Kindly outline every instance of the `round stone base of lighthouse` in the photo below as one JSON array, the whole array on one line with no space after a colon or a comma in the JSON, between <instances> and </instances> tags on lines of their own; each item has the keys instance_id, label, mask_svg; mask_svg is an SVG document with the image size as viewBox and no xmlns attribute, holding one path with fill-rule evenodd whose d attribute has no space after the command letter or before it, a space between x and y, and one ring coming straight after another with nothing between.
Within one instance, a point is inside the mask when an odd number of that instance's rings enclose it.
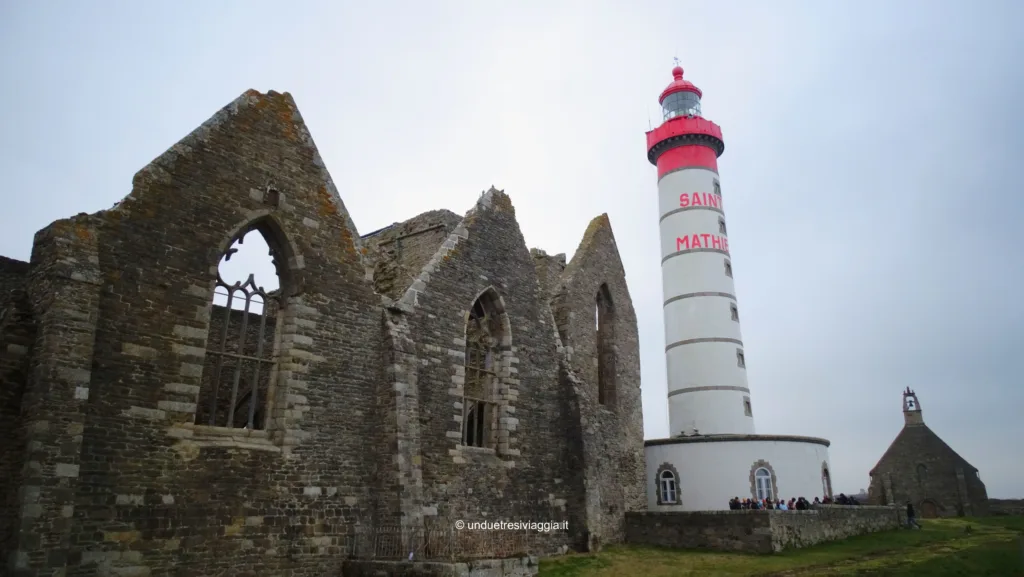
<instances>
[{"instance_id":1,"label":"round stone base of lighthouse","mask_svg":"<svg viewBox=\"0 0 1024 577\"><path fill-rule=\"evenodd\" d=\"M809 501L832 494L828 450L829 440L811 437L780 435L708 435L649 440L645 442L648 509L652 511L700 511L728 509L729 501L733 497L757 499L766 498L787 500L802 497Z\"/></svg>"}]
</instances>

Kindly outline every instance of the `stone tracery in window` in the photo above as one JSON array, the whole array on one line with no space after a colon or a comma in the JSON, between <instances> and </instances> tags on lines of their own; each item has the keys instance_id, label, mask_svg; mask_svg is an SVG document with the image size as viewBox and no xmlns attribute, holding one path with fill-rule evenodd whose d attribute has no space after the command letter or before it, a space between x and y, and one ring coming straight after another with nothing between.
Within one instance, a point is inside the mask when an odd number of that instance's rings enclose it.
<instances>
[{"instance_id":1,"label":"stone tracery in window","mask_svg":"<svg viewBox=\"0 0 1024 577\"><path fill-rule=\"evenodd\" d=\"M275 337L277 330L277 318L281 305L279 258L267 240L266 233L258 227L243 231L225 253L219 266L210 319L210 327L196 419L196 424L234 428L263 429L266 424L266 406L275 372Z\"/></svg>"},{"instance_id":2,"label":"stone tracery in window","mask_svg":"<svg viewBox=\"0 0 1024 577\"><path fill-rule=\"evenodd\" d=\"M465 374L463 391L462 444L469 447L495 448L499 405L497 401L500 369L500 353L499 346L502 342L505 329L496 296L492 291L487 291L478 298L471 309L466 328Z\"/></svg>"}]
</instances>

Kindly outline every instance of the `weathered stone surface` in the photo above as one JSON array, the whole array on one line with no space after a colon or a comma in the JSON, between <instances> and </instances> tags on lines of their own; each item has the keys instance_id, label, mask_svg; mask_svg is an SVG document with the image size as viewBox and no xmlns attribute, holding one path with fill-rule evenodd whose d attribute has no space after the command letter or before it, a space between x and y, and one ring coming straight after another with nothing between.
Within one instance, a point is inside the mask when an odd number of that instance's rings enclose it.
<instances>
[{"instance_id":1,"label":"weathered stone surface","mask_svg":"<svg viewBox=\"0 0 1024 577\"><path fill-rule=\"evenodd\" d=\"M579 416L567 417L581 443L582 467L576 473L582 473L587 491L583 510L588 531L588 548L599 548L603 542L613 543L623 540L623 516L626 512L643 510L646 504L639 350L636 318L608 216L601 214L590 223L574 256L565 268L557 285L550 290L551 306L567 369L563 374L563 387L570 384ZM550 278L552 269L564 261L564 256L546 257L534 253L535 266Z\"/></svg>"},{"instance_id":2,"label":"weathered stone surface","mask_svg":"<svg viewBox=\"0 0 1024 577\"><path fill-rule=\"evenodd\" d=\"M408 333L420 362L406 359L405 380L414 375L417 396L415 413L419 428L420 472L410 472L410 478L422 478L421 505L437 511L437 522L498 520L515 518L559 521L570 517L562 503L584 492L582 486L556 482L571 475L566 465L576 446L565 433L567 408L571 391L559 385L559 360L556 341L549 325L541 324L548 306L539 293L533 263L516 221L509 197L493 189L484 195L459 226L468 231L465 239L452 232L432 260L432 272L419 275L423 285L406 291L416 293L411 313L391 312L391 318L407 317ZM501 380L499 438L491 447L465 447L461 444L462 406L456 408L451 390L454 377L464 372L465 356L441 354L455 343L465 344L468 313L478 296L491 289L503 303L501 313L510 333L500 345L500 361L496 361ZM409 414L398 413L398 420L414 420L411 408ZM586 529L579 525L570 529L581 532ZM552 542L552 549L563 543Z\"/></svg>"},{"instance_id":3,"label":"weathered stone surface","mask_svg":"<svg viewBox=\"0 0 1024 577\"><path fill-rule=\"evenodd\" d=\"M895 504L905 507L908 502L913 504L918 517L957 516L980 516L989 514L989 502L986 488L980 477L980 472L948 445L924 423L922 410L916 396L909 388L904 394L904 407L905 425L870 473L871 477L868 493L868 502L875 505Z\"/></svg>"},{"instance_id":4,"label":"weathered stone surface","mask_svg":"<svg viewBox=\"0 0 1024 577\"><path fill-rule=\"evenodd\" d=\"M538 574L539 565L535 556L500 560L485 560L453 563L421 561L373 561L349 560L344 563L342 573L346 577L379 577L384 574L390 577L532 577Z\"/></svg>"},{"instance_id":5,"label":"weathered stone surface","mask_svg":"<svg viewBox=\"0 0 1024 577\"><path fill-rule=\"evenodd\" d=\"M768 511L716 511L712 512L633 512L625 514L625 538L628 543L670 548L695 548L756 553L772 553L771 523Z\"/></svg>"},{"instance_id":6,"label":"weathered stone surface","mask_svg":"<svg viewBox=\"0 0 1024 577\"><path fill-rule=\"evenodd\" d=\"M785 549L802 548L825 542L839 540L862 534L897 529L903 527L906 522L905 510L899 507L819 505L809 511L770 511L773 550L777 552Z\"/></svg>"},{"instance_id":7,"label":"weathered stone surface","mask_svg":"<svg viewBox=\"0 0 1024 577\"><path fill-rule=\"evenodd\" d=\"M695 548L756 553L769 553L804 547L873 532L898 529L906 523L906 514L899 507L849 506L821 505L805 511L765 511L659 512L628 513L625 518L626 541L633 544L675 548Z\"/></svg>"},{"instance_id":8,"label":"weathered stone surface","mask_svg":"<svg viewBox=\"0 0 1024 577\"><path fill-rule=\"evenodd\" d=\"M29 487L26 494L19 498L19 491L26 444L20 413L25 384L28 377L30 357L27 353L34 340L34 325L25 289L30 268L28 263L0 257L0 440L0 502L0 554L15 549L14 541L19 509L27 496L33 502L39 497L37 488Z\"/></svg>"},{"instance_id":9,"label":"weathered stone surface","mask_svg":"<svg viewBox=\"0 0 1024 577\"><path fill-rule=\"evenodd\" d=\"M36 235L31 263L0 259L0 436L11 442L0 445L0 551L12 576L185 575L337 576L346 557L344 539L356 527L389 527L412 531L464 521L569 521L569 528L539 538L538 554L622 539L622 513L643 503L642 437L635 317L606 217L590 228L573 263L554 265L541 274L522 237L509 196L491 188L464 217L437 210L360 238L289 94L248 91L135 175L132 192L112 209L55 222ZM218 265L234 243L249 233L262 235L271 249L280 281L263 317L213 305ZM493 344L492 434L484 446L463 446L467 379L467 326L475 301L487 297L504 335ZM552 311L589 310L601 284L615 309L605 344L615 401L599 407L595 370L586 360L597 352L584 323L566 326L565 347ZM445 574L516 577L536 574L536 564L501 558L443 567ZM248 391L257 390L252 428L248 427ZM245 347L223 334L248 334Z\"/></svg>"},{"instance_id":10,"label":"weathered stone surface","mask_svg":"<svg viewBox=\"0 0 1024 577\"><path fill-rule=\"evenodd\" d=\"M375 289L381 294L395 300L418 278L423 268L463 218L445 209L424 213L401 223L397 223L363 237L363 244L368 266L373 267L373 278Z\"/></svg>"},{"instance_id":11,"label":"weathered stone surface","mask_svg":"<svg viewBox=\"0 0 1024 577\"><path fill-rule=\"evenodd\" d=\"M345 497L366 497L374 484L367 456L376 453L373 383L381 354L379 298L364 275L356 233L289 96L248 92L136 175L132 193L113 210L54 224L36 238L29 292L42 302L48 292L60 293L49 307L37 306L33 364L50 363L54 370L30 378L29 390L42 389L79 366L95 384L77 414L49 395L38 411L57 417L42 444L40 479L44 512L15 545L27 565L16 574L50 575L65 565L70 576L147 570L151 573L321 575L340 570L340 560L329 548L312 547L311 539L339 533L347 523L375 517L365 498L350 506ZM202 385L203 363L196 349L207 349L216 265L232 241L251 228L258 229L277 252L285 297L281 315L276 392L270 402L266 437L239 441L192 424L198 396L181 393ZM335 496L305 499L302 488L311 484L338 487ZM286 201L272 205L248 193L254 187L279 190ZM55 426L69 418L84 420L84 429L72 437ZM113 554L101 563L88 563L82 552L101 550ZM74 479L52 473L57 465L79 465ZM172 425L190 425L188 441L168 432ZM58 504L75 502L74 518L62 518ZM77 333L91 346L61 350L57 341L73 346ZM237 525L235 519L264 517L263 525ZM145 498L117 504L116 495L140 495ZM304 226L304 218L316 219L319 227ZM299 321L316 319L314 330ZM163 418L136 418L139 413Z\"/></svg>"},{"instance_id":12,"label":"weathered stone surface","mask_svg":"<svg viewBox=\"0 0 1024 577\"><path fill-rule=\"evenodd\" d=\"M555 297L557 293L561 288L561 281L562 275L567 265L565 254L549 255L544 250L533 248L530 252L534 260L538 281L541 286L542 292L549 301Z\"/></svg>"}]
</instances>

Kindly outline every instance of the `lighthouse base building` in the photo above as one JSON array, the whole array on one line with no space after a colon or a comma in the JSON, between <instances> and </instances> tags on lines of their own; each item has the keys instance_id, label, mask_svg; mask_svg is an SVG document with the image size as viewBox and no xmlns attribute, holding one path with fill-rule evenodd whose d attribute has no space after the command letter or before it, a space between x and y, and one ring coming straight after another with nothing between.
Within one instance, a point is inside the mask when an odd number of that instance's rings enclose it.
<instances>
[{"instance_id":1,"label":"lighthouse base building","mask_svg":"<svg viewBox=\"0 0 1024 577\"><path fill-rule=\"evenodd\" d=\"M647 133L648 160L657 167L669 415L671 437L645 442L646 471L649 509L693 511L727 509L732 498L775 502L803 497L809 501L831 495L828 441L821 438L756 434L742 338L721 183L717 160L725 150L721 127L701 116L701 90L683 78L683 69L675 67L672 82L660 95L664 123Z\"/></svg>"},{"instance_id":2,"label":"lighthouse base building","mask_svg":"<svg viewBox=\"0 0 1024 577\"><path fill-rule=\"evenodd\" d=\"M766 499L787 501L793 498L805 497L809 501L831 495L828 449L829 440L809 437L778 435L708 435L649 440L645 444L648 485L648 509L653 510L701 511L727 509L732 498Z\"/></svg>"}]
</instances>

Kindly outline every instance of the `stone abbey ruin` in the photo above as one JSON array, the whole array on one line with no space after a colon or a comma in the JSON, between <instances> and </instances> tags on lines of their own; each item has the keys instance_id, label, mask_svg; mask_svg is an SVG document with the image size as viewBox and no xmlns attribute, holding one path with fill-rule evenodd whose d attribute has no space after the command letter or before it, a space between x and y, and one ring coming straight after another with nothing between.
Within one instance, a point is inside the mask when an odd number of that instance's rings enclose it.
<instances>
[{"instance_id":1,"label":"stone abbey ruin","mask_svg":"<svg viewBox=\"0 0 1024 577\"><path fill-rule=\"evenodd\" d=\"M431 212L360 237L289 94L248 91L135 175L131 193L111 209L57 221L36 234L30 262L0 260L0 383L3 448L0 454L0 538L10 574L22 576L177 575L340 575L345 559L445 559L456 546L473 558L516 557L499 565L506 575L552 551L588 548L623 540L625 512L644 509L645 495L637 324L607 216L594 218L571 262L526 247L509 197L492 187L463 218L447 211ZM271 251L280 287L221 280L218 266L248 235L262 235ZM472 543L447 531L455 519L568 521L568 529Z\"/></svg>"}]
</instances>

